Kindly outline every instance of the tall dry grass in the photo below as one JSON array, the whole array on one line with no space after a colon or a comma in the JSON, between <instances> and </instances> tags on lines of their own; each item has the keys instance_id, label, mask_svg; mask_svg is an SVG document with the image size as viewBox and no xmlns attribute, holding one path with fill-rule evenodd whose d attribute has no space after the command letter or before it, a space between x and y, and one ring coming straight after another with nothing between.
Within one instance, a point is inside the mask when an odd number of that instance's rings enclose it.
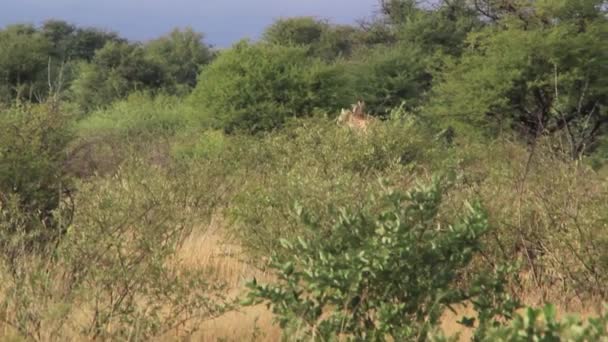
<instances>
[{"instance_id":1,"label":"tall dry grass","mask_svg":"<svg viewBox=\"0 0 608 342\"><path fill-rule=\"evenodd\" d=\"M453 213L462 209L457 204L468 198L479 198L487 209L494 229L486 243L486 262L519 262L522 266L522 273L515 290L523 296L529 304L537 305L549 301L571 310L587 312L589 303L597 303L592 311L601 309L601 299L606 299L608 295L608 234L608 179L581 161L573 161L564 153L560 152L553 141L548 139L539 142L533 149L510 141L499 141L483 146L470 146L461 151L458 173L460 177L448 197L451 203L447 209Z\"/></svg>"}]
</instances>

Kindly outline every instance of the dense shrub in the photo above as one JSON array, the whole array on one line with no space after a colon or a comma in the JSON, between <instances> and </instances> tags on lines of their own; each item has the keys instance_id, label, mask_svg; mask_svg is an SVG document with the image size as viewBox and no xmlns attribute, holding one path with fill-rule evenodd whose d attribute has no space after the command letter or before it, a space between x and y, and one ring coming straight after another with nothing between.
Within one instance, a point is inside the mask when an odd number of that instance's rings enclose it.
<instances>
[{"instance_id":1,"label":"dense shrub","mask_svg":"<svg viewBox=\"0 0 608 342\"><path fill-rule=\"evenodd\" d=\"M339 57L350 57L356 48L361 43L356 40L362 36L362 32L351 26L332 25L328 22L310 17L296 17L294 18L279 19L265 30L263 38L266 42L286 46L298 46L306 48L310 55L321 58L327 61L333 60Z\"/></svg>"},{"instance_id":2,"label":"dense shrub","mask_svg":"<svg viewBox=\"0 0 608 342\"><path fill-rule=\"evenodd\" d=\"M137 92L130 95L126 99L115 102L106 108L94 111L76 123L77 138L70 147L67 166L70 173L82 177L88 177L97 174L105 175L116 171L118 166L131 155L137 155L155 165L168 166L172 158L170 149L171 141L175 135L191 137L200 133L200 123L195 119L193 110L189 107L182 104L182 99L175 96L158 94L154 95L147 92Z\"/></svg>"},{"instance_id":3,"label":"dense shrub","mask_svg":"<svg viewBox=\"0 0 608 342\"><path fill-rule=\"evenodd\" d=\"M485 129L494 130L511 126L531 140L541 135L563 133L570 148L571 157L577 158L588 149L593 148L598 136L606 129L606 111L602 109L607 104L606 91L607 80L602 56L606 56L608 51L602 37L606 35L608 23L596 1L576 3L569 7L568 2L538 2L528 9L530 15L521 17L509 16L502 20L500 27L489 27L468 37L469 48L465 51L462 58L448 63L447 71L441 75L442 81L435 87L436 101L432 103L432 112L442 120L452 120L471 124L479 130Z\"/></svg>"},{"instance_id":4,"label":"dense shrub","mask_svg":"<svg viewBox=\"0 0 608 342\"><path fill-rule=\"evenodd\" d=\"M430 87L431 77L428 71L428 57L416 46L402 45L398 47L377 47L366 52L362 52L348 64L355 76L355 88L358 96L365 101L369 109L370 113L381 116L387 116L391 110L405 101L406 109L411 110L422 104L426 93Z\"/></svg>"},{"instance_id":5,"label":"dense shrub","mask_svg":"<svg viewBox=\"0 0 608 342\"><path fill-rule=\"evenodd\" d=\"M299 234L301 228L298 221L290 214L293 203L297 202L313 211L319 220L326 222L333 216L331 205L338 205L355 210L360 208L368 193L378 191L380 184L375 180L380 176L404 183L411 181L418 171L425 173L420 166L433 150L424 151L424 146L428 144L426 131L417 125L394 122L372 127L366 136L339 126L330 121L310 119L296 123L273 135L260 139L245 141L236 141L231 154L224 154L240 161L235 167L242 179L241 191L237 193L229 211L234 220L233 230L241 239L242 243L252 251L268 253L280 249L277 239Z\"/></svg>"},{"instance_id":6,"label":"dense shrub","mask_svg":"<svg viewBox=\"0 0 608 342\"><path fill-rule=\"evenodd\" d=\"M11 246L14 237L23 234L29 241L28 248L55 239L61 230L52 217L70 188L70 181L64 169L67 145L73 137L69 129L70 116L64 113L55 103L12 108L0 112L0 210L2 214L3 227L0 231L0 244L4 252L10 254L12 250ZM12 213L19 213L21 225L9 224L15 219L5 210L13 207Z\"/></svg>"},{"instance_id":7,"label":"dense shrub","mask_svg":"<svg viewBox=\"0 0 608 342\"><path fill-rule=\"evenodd\" d=\"M106 106L115 100L126 97L129 93L138 90L144 90L157 89L166 83L166 76L160 65L152 61L146 57L144 48L140 45L123 42L110 42L101 49L97 50L91 62L82 62L78 64L76 71L78 75L71 86L72 98L84 110L90 110Z\"/></svg>"},{"instance_id":8,"label":"dense shrub","mask_svg":"<svg viewBox=\"0 0 608 342\"><path fill-rule=\"evenodd\" d=\"M192 110L186 106L181 105L182 98L163 94L155 95L145 92L137 92L130 95L125 99L114 103L107 108L94 111L78 122L77 126L78 134L82 137L92 136L102 134L110 134L132 139L139 137L165 137L196 128Z\"/></svg>"},{"instance_id":9,"label":"dense shrub","mask_svg":"<svg viewBox=\"0 0 608 342\"><path fill-rule=\"evenodd\" d=\"M37 100L48 92L48 86L45 78L48 61L48 52L50 48L50 44L33 26L27 25L12 25L0 31L0 45L2 48L0 51L0 102L10 102L15 99Z\"/></svg>"},{"instance_id":10,"label":"dense shrub","mask_svg":"<svg viewBox=\"0 0 608 342\"><path fill-rule=\"evenodd\" d=\"M208 130L201 133L197 132L189 134L183 134L177 137L172 147L172 156L179 160L191 160L195 161L206 160L216 160L226 156L226 155L231 156L229 150L234 141L229 139L223 131L219 130Z\"/></svg>"},{"instance_id":11,"label":"dense shrub","mask_svg":"<svg viewBox=\"0 0 608 342\"><path fill-rule=\"evenodd\" d=\"M563 319L558 319L555 306L551 305L547 305L541 309L528 308L521 314L516 315L514 319L507 326L491 327L485 336L483 340L492 341L510 342L535 340L538 341L573 341L577 342L590 341L606 341L608 338L608 316L605 314L598 317L582 320L575 316L568 316Z\"/></svg>"},{"instance_id":12,"label":"dense shrub","mask_svg":"<svg viewBox=\"0 0 608 342\"><path fill-rule=\"evenodd\" d=\"M75 199L76 213L66 224L65 236L44 254L32 254L25 251L17 256L17 270L12 270L5 255L0 256L0 291L3 295L0 301L0 321L8 325L21 337L34 340L78 339L127 340L144 340L165 335L170 330L179 329L182 337L198 327L197 322L216 315L224 309L220 283L206 284L203 269L181 268L176 252L195 225L208 222L214 205L215 185L177 173L170 176L164 172L137 161L130 161L115 175L96 179L80 185L78 194Z\"/></svg>"},{"instance_id":13,"label":"dense shrub","mask_svg":"<svg viewBox=\"0 0 608 342\"><path fill-rule=\"evenodd\" d=\"M263 35L263 39L272 44L302 46L310 46L319 42L325 31L329 29L329 24L311 17L301 17L297 18L279 19L266 29Z\"/></svg>"},{"instance_id":14,"label":"dense shrub","mask_svg":"<svg viewBox=\"0 0 608 342\"><path fill-rule=\"evenodd\" d=\"M149 42L145 46L146 54L147 58L158 64L162 68L168 83L167 87L184 87L189 90L196 85L196 80L202 66L211 61L212 55L209 46L203 42L203 34L196 32L190 28L182 29L173 29L169 34Z\"/></svg>"},{"instance_id":15,"label":"dense shrub","mask_svg":"<svg viewBox=\"0 0 608 342\"><path fill-rule=\"evenodd\" d=\"M454 170L458 180L446 198L445 215L450 216L460 212L463 199L479 196L487 209L490 220L496 228L486 242L486 256L495 262L507 260L519 260L523 267L520 286L533 298L552 301L567 305L585 302L595 296L603 297L606 292L606 269L608 232L606 228L608 205L605 199L608 194L606 177L582 163L575 163L569 160L568 152L556 152L556 142L542 139L531 153L525 146L508 139L490 142L472 142L458 136L448 154L440 154L441 159L436 159L432 162L434 170Z\"/></svg>"},{"instance_id":16,"label":"dense shrub","mask_svg":"<svg viewBox=\"0 0 608 342\"><path fill-rule=\"evenodd\" d=\"M351 103L350 90L343 71L337 66L324 64L308 57L304 48L262 44L253 45L246 42L240 42L231 49L221 53L213 63L204 69L199 77L199 82L190 99L192 105L204 113L203 120L212 127L230 131L242 129L252 132L267 130L281 126L287 118L307 116L318 110L333 112Z\"/></svg>"},{"instance_id":17,"label":"dense shrub","mask_svg":"<svg viewBox=\"0 0 608 342\"><path fill-rule=\"evenodd\" d=\"M457 0L441 3L433 9L424 8L420 7L414 10L408 10L397 25L397 36L401 43L410 46L417 46L430 56L435 53L459 56L465 46L468 34L482 27L483 25L478 13L468 4L466 0Z\"/></svg>"},{"instance_id":18,"label":"dense shrub","mask_svg":"<svg viewBox=\"0 0 608 342\"><path fill-rule=\"evenodd\" d=\"M60 62L68 62L71 60L83 60L90 61L94 56L96 51L105 46L107 42L125 42L125 39L119 37L115 32L107 31L90 27L80 27L61 20L50 19L44 22L38 30L49 42L51 46L49 53L50 56Z\"/></svg>"},{"instance_id":19,"label":"dense shrub","mask_svg":"<svg viewBox=\"0 0 608 342\"><path fill-rule=\"evenodd\" d=\"M421 187L406 193L390 192L371 199L359 210L353 212L346 208L338 209L330 226L316 220L314 212L308 213L305 208L297 208L296 213L312 233L297 239L281 240L288 253L275 256L272 267L278 272L278 281L268 285L260 285L255 281L250 284L250 297L254 303L259 300L268 301L282 326L293 340L349 338L357 340L425 340L437 327L443 314L450 306L471 300L480 312L479 319L482 325L494 320L494 314L510 316L517 303L502 292L504 288L490 276L484 275L479 282L461 284L461 275L474 256L480 251L481 238L489 229L486 215L478 206L472 205L457 224L441 224L438 215L443 189L436 183L428 187ZM496 298L497 302L484 302L489 298Z\"/></svg>"}]
</instances>

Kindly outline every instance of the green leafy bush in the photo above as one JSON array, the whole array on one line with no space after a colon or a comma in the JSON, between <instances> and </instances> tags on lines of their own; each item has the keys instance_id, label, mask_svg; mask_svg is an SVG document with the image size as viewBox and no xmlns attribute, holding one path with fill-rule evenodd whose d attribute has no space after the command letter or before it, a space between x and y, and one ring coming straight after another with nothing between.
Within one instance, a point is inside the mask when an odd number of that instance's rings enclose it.
<instances>
[{"instance_id":1,"label":"green leafy bush","mask_svg":"<svg viewBox=\"0 0 608 342\"><path fill-rule=\"evenodd\" d=\"M251 251L268 253L280 249L278 238L297 235L301 230L299 223L290 213L292 203L297 202L315 212L319 219L327 221L334 215L329 208L334 204L354 209L362 207L368 193L379 191L379 185L376 181L378 175L405 184L416 176L433 150L428 146L427 135L423 127L395 122L391 122L370 127L368 134L364 135L336 125L332 121L320 119L307 119L290 125L279 132L262 138L238 139L234 140L231 148L224 154L225 158L238 160L237 164L230 167L231 172L243 180L228 212L234 222L232 229L241 239L242 243Z\"/></svg>"},{"instance_id":2,"label":"green leafy bush","mask_svg":"<svg viewBox=\"0 0 608 342\"><path fill-rule=\"evenodd\" d=\"M50 44L33 26L27 25L11 25L0 31L0 45L2 48L0 51L0 102L10 102L16 99L21 100L36 100L44 96L49 89L47 87L46 70L48 63L48 55L50 48Z\"/></svg>"},{"instance_id":3,"label":"green leafy bush","mask_svg":"<svg viewBox=\"0 0 608 342\"><path fill-rule=\"evenodd\" d=\"M604 315L584 321L575 316L569 316L564 319L558 319L555 306L551 305L547 305L542 309L527 308L522 314L518 314L508 325L491 328L483 339L487 341L516 342L523 341L570 341L574 342L593 341L608 341L608 316Z\"/></svg>"},{"instance_id":4,"label":"green leafy bush","mask_svg":"<svg viewBox=\"0 0 608 342\"><path fill-rule=\"evenodd\" d=\"M102 175L114 173L120 164L131 155L137 155L149 161L154 165L169 166L172 158L170 145L175 136L186 136L191 137L200 132L200 126L194 117L192 108L182 105L182 98L161 94L153 95L148 92L134 92L125 99L115 102L105 109L95 110L75 124L78 139L71 146L67 165L67 169L73 174L82 178L91 176L97 173Z\"/></svg>"},{"instance_id":5,"label":"green leafy bush","mask_svg":"<svg viewBox=\"0 0 608 342\"><path fill-rule=\"evenodd\" d=\"M340 57L350 57L356 47L361 43L356 40L363 34L358 30L352 26L340 25L332 25L328 22L310 17L297 17L293 18L279 19L265 30L263 38L266 42L286 46L296 46L305 47L310 55L330 61Z\"/></svg>"},{"instance_id":6,"label":"green leafy bush","mask_svg":"<svg viewBox=\"0 0 608 342\"><path fill-rule=\"evenodd\" d=\"M153 95L147 92L136 92L131 94L124 100L117 101L107 108L94 111L78 122L77 127L78 132L81 137L94 136L102 134L108 134L133 139L137 137L168 137L192 129L196 129L196 121L192 118L193 114L189 107L181 105L181 98L162 94Z\"/></svg>"},{"instance_id":7,"label":"green leafy bush","mask_svg":"<svg viewBox=\"0 0 608 342\"><path fill-rule=\"evenodd\" d=\"M200 75L198 84L189 101L204 116L200 119L212 127L228 131L241 130L252 132L264 131L281 126L287 118L307 116L318 110L334 112L351 103L350 90L344 73L338 66L324 64L308 57L304 48L262 44L253 45L244 41L237 44L231 49L221 53L213 63L204 69Z\"/></svg>"},{"instance_id":8,"label":"green leafy bush","mask_svg":"<svg viewBox=\"0 0 608 342\"><path fill-rule=\"evenodd\" d=\"M319 42L324 32L329 29L329 24L323 21L317 20L312 17L299 17L295 18L279 19L266 29L263 35L263 39L271 44L300 46L310 46Z\"/></svg>"},{"instance_id":9,"label":"green leafy bush","mask_svg":"<svg viewBox=\"0 0 608 342\"><path fill-rule=\"evenodd\" d=\"M208 130L201 133L185 134L177 138L172 148L172 155L179 160L196 160L200 159L215 160L220 159L228 150L232 141L225 135L223 131L217 130Z\"/></svg>"},{"instance_id":10,"label":"green leafy bush","mask_svg":"<svg viewBox=\"0 0 608 342\"><path fill-rule=\"evenodd\" d=\"M147 58L160 65L169 82L178 87L182 86L189 90L196 85L196 80L202 66L210 62L212 58L212 53L208 45L203 42L203 34L196 32L191 28L186 28L182 30L176 28L166 35L162 37L149 42L145 46L145 50Z\"/></svg>"},{"instance_id":11,"label":"green leafy bush","mask_svg":"<svg viewBox=\"0 0 608 342\"><path fill-rule=\"evenodd\" d=\"M361 52L359 56L349 63L349 68L355 76L355 88L359 97L365 101L371 114L387 116L391 110L406 101L406 109L411 110L423 103L425 92L430 88L431 76L427 70L429 59L418 47L409 45L401 45L396 47L378 47L366 52Z\"/></svg>"},{"instance_id":12,"label":"green leafy bush","mask_svg":"<svg viewBox=\"0 0 608 342\"><path fill-rule=\"evenodd\" d=\"M67 145L71 140L70 117L54 104L46 103L38 105L11 108L0 112L0 209L5 223L0 231L0 245L7 254L12 254L12 241L17 235L25 234L29 242L29 248L41 247L47 242L56 238L62 232L53 217L70 187L70 180L64 169ZM9 224L13 219L5 209L13 207L12 213L19 212L23 226Z\"/></svg>"},{"instance_id":13,"label":"green leafy bush","mask_svg":"<svg viewBox=\"0 0 608 342\"><path fill-rule=\"evenodd\" d=\"M79 62L76 72L78 75L71 85L71 92L72 100L78 104L83 110L88 111L109 105L112 101L126 97L130 93L137 90L149 90L158 89L166 83L166 77L160 65L146 57L144 48L140 45L110 41L102 48L96 51L95 55L91 62Z\"/></svg>"},{"instance_id":14,"label":"green leafy bush","mask_svg":"<svg viewBox=\"0 0 608 342\"><path fill-rule=\"evenodd\" d=\"M442 315L450 306L472 300L483 314L478 315L481 322L494 321L496 314L509 315L518 305L504 294L501 284L484 275L484 280L462 284L462 275L473 258L480 250L482 237L489 229L486 214L478 205L471 205L462 219L457 224L442 224L438 216L444 190L436 181L432 186L418 188L403 194L392 191L370 200L360 211L338 210L330 227L315 219L315 214L296 206L296 212L311 233L303 238L281 240L287 253L274 256L272 266L278 274L278 282L265 285L258 284L255 280L249 285L251 302L265 301L270 304L281 325L294 340L316 339L327 340L350 338L357 340L424 340L436 329ZM487 301L487 298L496 298L497 302Z\"/></svg>"},{"instance_id":15,"label":"green leafy bush","mask_svg":"<svg viewBox=\"0 0 608 342\"><path fill-rule=\"evenodd\" d=\"M566 1L556 2L538 2L531 5L526 16L508 16L503 19L500 27L492 26L468 36L468 46L461 59L452 61L434 89L436 101L432 103L431 112L443 121L450 120L471 125L480 130L486 129L491 132L510 126L531 140L541 135L563 133L565 142L570 148L569 154L574 158L578 158L589 149L593 149L599 135L605 130L607 119L605 107L608 100L606 96L607 78L601 56L606 56L608 52L603 38L608 31L608 23L597 1L579 2L568 5Z\"/></svg>"}]
</instances>

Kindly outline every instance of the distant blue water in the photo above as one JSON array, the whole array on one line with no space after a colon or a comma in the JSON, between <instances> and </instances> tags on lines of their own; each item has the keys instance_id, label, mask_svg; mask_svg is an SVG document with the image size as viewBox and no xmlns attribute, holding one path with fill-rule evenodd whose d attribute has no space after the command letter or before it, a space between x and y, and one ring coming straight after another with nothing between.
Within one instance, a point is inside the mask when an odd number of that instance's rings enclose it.
<instances>
[{"instance_id":1,"label":"distant blue water","mask_svg":"<svg viewBox=\"0 0 608 342\"><path fill-rule=\"evenodd\" d=\"M297 16L312 16L329 19L335 23L353 23L358 19L372 16L378 8L378 0L0 0L0 27L16 23L28 23L39 24L47 18L61 19L84 26L93 26L115 31L132 40L149 40L169 31L175 27L191 26L196 30L205 33L207 42L219 47L226 47L242 38L257 39L264 28L280 17Z\"/></svg>"}]
</instances>

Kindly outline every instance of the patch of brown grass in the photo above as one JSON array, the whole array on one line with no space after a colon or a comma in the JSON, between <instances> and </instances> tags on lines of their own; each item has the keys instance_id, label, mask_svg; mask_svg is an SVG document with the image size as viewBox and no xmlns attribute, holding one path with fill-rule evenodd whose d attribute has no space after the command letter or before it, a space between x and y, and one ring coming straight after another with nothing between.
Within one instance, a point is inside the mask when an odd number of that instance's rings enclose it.
<instances>
[{"instance_id":1,"label":"patch of brown grass","mask_svg":"<svg viewBox=\"0 0 608 342\"><path fill-rule=\"evenodd\" d=\"M272 279L271 275L259 268L255 260L251 260L242 250L238 244L227 238L222 229L221 222L216 221L201 233L193 233L178 252L178 258L182 267L201 268L206 270L211 278L208 280L225 283L228 297L235 298L244 293L246 282L254 278L264 281L268 281ZM281 333L279 327L273 324L272 313L263 305L259 305L229 312L217 318L205 322L191 338L195 341L280 341Z\"/></svg>"},{"instance_id":2,"label":"patch of brown grass","mask_svg":"<svg viewBox=\"0 0 608 342\"><path fill-rule=\"evenodd\" d=\"M187 240L178 254L182 266L207 269L213 281L226 283L229 297L236 298L245 292L245 283L254 277L262 281L271 281L273 277L259 268L259 263L247 256L236 242L226 237L220 223L216 222L209 228L200 233L195 233ZM273 319L271 311L263 305L249 307L227 313L219 317L204 323L192 337L192 341L279 341L281 337L281 331L279 327L273 324ZM456 312L447 311L444 315L442 321L441 328L447 336L459 335L459 341L470 341L473 331L457 323L463 316L474 316L474 311L471 306L460 306L455 308ZM559 315L563 315L567 312L575 312L584 318L598 314L600 309L595 301L587 301L568 306L558 306ZM526 293L520 294L525 305L542 305L542 291L535 292L529 287L525 288Z\"/></svg>"}]
</instances>

